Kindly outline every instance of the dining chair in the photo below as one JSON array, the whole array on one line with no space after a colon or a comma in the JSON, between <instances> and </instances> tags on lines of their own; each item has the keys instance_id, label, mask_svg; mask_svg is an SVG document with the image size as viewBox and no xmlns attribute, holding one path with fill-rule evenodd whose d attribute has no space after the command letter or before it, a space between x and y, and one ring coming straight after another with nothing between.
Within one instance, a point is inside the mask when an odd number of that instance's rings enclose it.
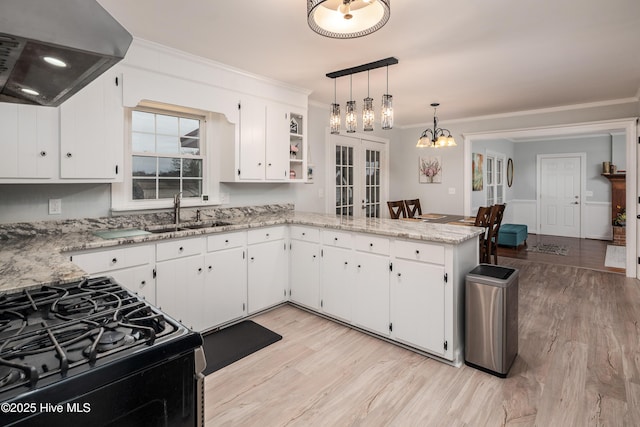
<instances>
[{"instance_id":1,"label":"dining chair","mask_svg":"<svg viewBox=\"0 0 640 427\"><path fill-rule=\"evenodd\" d=\"M489 259L487 243L487 237L490 217L491 207L479 207L475 220L474 225L475 226L484 228L484 232L479 236L479 263L489 263Z\"/></svg>"},{"instance_id":2,"label":"dining chair","mask_svg":"<svg viewBox=\"0 0 640 427\"><path fill-rule=\"evenodd\" d=\"M487 262L490 262L491 255L493 255L493 264L498 264L498 259L497 248L498 236L501 223L506 205L504 204L495 204L491 208L487 238Z\"/></svg>"},{"instance_id":3,"label":"dining chair","mask_svg":"<svg viewBox=\"0 0 640 427\"><path fill-rule=\"evenodd\" d=\"M387 203L391 219L399 219L400 217L407 218L404 201L400 200L401 201L388 201Z\"/></svg>"},{"instance_id":4,"label":"dining chair","mask_svg":"<svg viewBox=\"0 0 640 427\"><path fill-rule=\"evenodd\" d=\"M418 199L413 199L411 200L404 200L405 208L406 213L408 218L414 218L416 214L418 215L422 215L421 205L420 204L420 200Z\"/></svg>"}]
</instances>

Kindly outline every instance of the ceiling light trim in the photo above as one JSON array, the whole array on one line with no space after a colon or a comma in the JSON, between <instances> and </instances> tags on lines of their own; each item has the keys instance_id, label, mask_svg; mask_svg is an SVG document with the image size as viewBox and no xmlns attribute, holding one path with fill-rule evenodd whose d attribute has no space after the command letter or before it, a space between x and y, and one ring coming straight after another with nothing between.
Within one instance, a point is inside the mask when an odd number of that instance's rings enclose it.
<instances>
[{"instance_id":1,"label":"ceiling light trim","mask_svg":"<svg viewBox=\"0 0 640 427\"><path fill-rule=\"evenodd\" d=\"M307 7L308 25L316 33L326 37L338 39L348 39L362 37L377 31L381 28L388 22L390 15L390 0L377 0L374 2L366 2L367 4L359 8L351 10L352 19L342 20L341 12L336 8L329 9L325 3L336 3L329 0L307 0ZM375 16L376 22L371 25L365 22L371 19L371 16L365 16L378 12L379 16ZM364 28L356 27L365 20ZM353 3L356 1L362 2L362 0L355 0L348 3ZM348 21L348 25L343 23Z\"/></svg>"}]
</instances>

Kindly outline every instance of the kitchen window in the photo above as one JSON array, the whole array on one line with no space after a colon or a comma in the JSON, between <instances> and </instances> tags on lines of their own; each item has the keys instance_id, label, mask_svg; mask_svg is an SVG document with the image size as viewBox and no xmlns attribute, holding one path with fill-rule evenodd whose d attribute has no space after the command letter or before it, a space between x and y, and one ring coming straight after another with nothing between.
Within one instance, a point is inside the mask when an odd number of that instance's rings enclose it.
<instances>
[{"instance_id":1,"label":"kitchen window","mask_svg":"<svg viewBox=\"0 0 640 427\"><path fill-rule=\"evenodd\" d=\"M204 157L202 151L202 126L203 118L140 110L132 110L131 115L131 200L153 200L173 198L175 194L182 193L183 198L200 198L203 193L203 171Z\"/></svg>"}]
</instances>

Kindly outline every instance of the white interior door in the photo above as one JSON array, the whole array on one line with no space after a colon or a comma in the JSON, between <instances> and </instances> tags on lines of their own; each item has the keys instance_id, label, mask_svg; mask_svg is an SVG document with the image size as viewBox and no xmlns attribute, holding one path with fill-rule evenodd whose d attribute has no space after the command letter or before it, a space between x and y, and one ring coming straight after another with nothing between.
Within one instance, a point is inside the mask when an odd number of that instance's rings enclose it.
<instances>
[{"instance_id":1,"label":"white interior door","mask_svg":"<svg viewBox=\"0 0 640 427\"><path fill-rule=\"evenodd\" d=\"M355 217L381 217L386 211L383 206L387 199L388 190L387 163L387 145L382 142L338 135L330 135L331 155L331 169L329 173L332 189L327 190L331 196L330 205L327 211L339 215Z\"/></svg>"},{"instance_id":2,"label":"white interior door","mask_svg":"<svg viewBox=\"0 0 640 427\"><path fill-rule=\"evenodd\" d=\"M573 237L581 237L581 210L583 171L583 155L567 154L569 155L538 155L538 184L539 216L540 220L539 227L540 234Z\"/></svg>"}]
</instances>

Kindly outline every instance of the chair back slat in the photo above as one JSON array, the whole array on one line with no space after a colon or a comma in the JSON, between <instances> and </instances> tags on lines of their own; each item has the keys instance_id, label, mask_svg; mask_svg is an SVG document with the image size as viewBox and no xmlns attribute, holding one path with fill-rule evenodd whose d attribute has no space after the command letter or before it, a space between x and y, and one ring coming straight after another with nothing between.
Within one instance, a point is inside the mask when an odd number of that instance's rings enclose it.
<instances>
[{"instance_id":1,"label":"chair back slat","mask_svg":"<svg viewBox=\"0 0 640 427\"><path fill-rule=\"evenodd\" d=\"M402 217L405 218L407 217L404 201L400 200L401 201L388 201L387 203L391 219L398 219Z\"/></svg>"},{"instance_id":2,"label":"chair back slat","mask_svg":"<svg viewBox=\"0 0 640 427\"><path fill-rule=\"evenodd\" d=\"M417 215L422 215L421 205L419 199L414 199L410 200L404 200L405 207L406 213L408 218L414 218L416 214Z\"/></svg>"},{"instance_id":3,"label":"chair back slat","mask_svg":"<svg viewBox=\"0 0 640 427\"><path fill-rule=\"evenodd\" d=\"M491 207L487 237L488 257L489 260L492 254L494 258L494 264L498 264L497 245L498 239L498 235L506 204L496 204Z\"/></svg>"}]
</instances>

